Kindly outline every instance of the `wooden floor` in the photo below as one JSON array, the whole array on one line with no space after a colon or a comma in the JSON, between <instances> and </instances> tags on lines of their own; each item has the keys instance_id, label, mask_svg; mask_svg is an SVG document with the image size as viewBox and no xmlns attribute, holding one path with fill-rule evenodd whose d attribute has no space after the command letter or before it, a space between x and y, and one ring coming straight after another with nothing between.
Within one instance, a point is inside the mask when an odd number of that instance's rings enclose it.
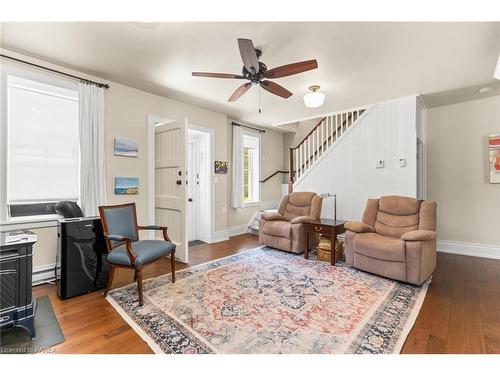
<instances>
[{"instance_id":1,"label":"wooden floor","mask_svg":"<svg viewBox=\"0 0 500 375\"><path fill-rule=\"evenodd\" d=\"M401 353L500 353L500 261L439 253L438 258L438 265L420 313ZM36 296L48 295L67 341L54 347L55 353L151 353L149 347L130 327L102 296L97 292L63 301L59 300L56 294L55 286L46 284L33 288ZM227 241L214 244L201 245L190 249L190 266L229 255L258 246L257 237L249 234L234 237ZM145 279L170 272L169 260L151 265L143 271ZM114 287L125 285L133 281L133 272L121 269L116 271ZM179 263L176 269L182 269L189 266Z\"/></svg>"}]
</instances>

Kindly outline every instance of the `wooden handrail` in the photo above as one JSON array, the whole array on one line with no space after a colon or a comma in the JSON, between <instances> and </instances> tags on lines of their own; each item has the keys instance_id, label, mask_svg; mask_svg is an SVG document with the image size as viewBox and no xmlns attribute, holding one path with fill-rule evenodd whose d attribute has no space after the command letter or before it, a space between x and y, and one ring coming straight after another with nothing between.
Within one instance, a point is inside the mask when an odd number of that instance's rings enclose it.
<instances>
[{"instance_id":1,"label":"wooden handrail","mask_svg":"<svg viewBox=\"0 0 500 375\"><path fill-rule=\"evenodd\" d=\"M290 148L293 150L299 148L306 140L326 119L326 117L323 117L318 123L317 125L312 128L312 129L304 138L296 147Z\"/></svg>"},{"instance_id":2,"label":"wooden handrail","mask_svg":"<svg viewBox=\"0 0 500 375\"><path fill-rule=\"evenodd\" d=\"M307 165L311 163L321 150L323 153L326 146L327 148L329 142L331 143L333 142L332 138L334 137L337 138L337 130L341 130L345 127L350 127L349 123L351 120L351 125L358 119L360 115L366 111L366 107L365 109L358 109L357 111L357 115L354 119L354 114L356 111L351 111L345 112L346 116L343 118L344 113L340 113L341 121L340 128L336 126L335 131L331 134L327 136L326 140L322 141L321 145L309 156L307 156L307 160L300 166L301 170ZM289 148L289 193L292 191L296 173L294 169L294 151L296 150L309 139L309 138L323 123L327 117L323 117L311 130L297 146Z\"/></svg>"},{"instance_id":3,"label":"wooden handrail","mask_svg":"<svg viewBox=\"0 0 500 375\"><path fill-rule=\"evenodd\" d=\"M261 183L263 183L267 181L276 175L280 173L288 174L290 172L288 171L279 170L277 171L276 171L272 174L268 176L268 177L264 179L259 181Z\"/></svg>"}]
</instances>

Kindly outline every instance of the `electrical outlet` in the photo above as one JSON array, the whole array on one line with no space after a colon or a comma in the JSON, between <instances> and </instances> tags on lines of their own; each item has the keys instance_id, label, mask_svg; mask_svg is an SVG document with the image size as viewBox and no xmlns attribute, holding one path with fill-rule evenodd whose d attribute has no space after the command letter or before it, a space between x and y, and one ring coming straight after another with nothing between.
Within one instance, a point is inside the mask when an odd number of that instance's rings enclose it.
<instances>
[{"instance_id":1,"label":"electrical outlet","mask_svg":"<svg viewBox=\"0 0 500 375\"><path fill-rule=\"evenodd\" d=\"M384 168L384 162L383 160L380 160L376 161L376 168Z\"/></svg>"},{"instance_id":2,"label":"electrical outlet","mask_svg":"<svg viewBox=\"0 0 500 375\"><path fill-rule=\"evenodd\" d=\"M401 167L405 167L406 165L406 159L404 158L399 158L398 160L400 168Z\"/></svg>"}]
</instances>

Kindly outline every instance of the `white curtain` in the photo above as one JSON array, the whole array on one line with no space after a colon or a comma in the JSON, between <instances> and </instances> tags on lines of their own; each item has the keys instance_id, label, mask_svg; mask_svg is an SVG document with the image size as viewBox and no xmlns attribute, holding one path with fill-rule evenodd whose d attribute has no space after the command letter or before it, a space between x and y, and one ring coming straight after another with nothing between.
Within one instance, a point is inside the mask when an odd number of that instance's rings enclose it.
<instances>
[{"instance_id":1,"label":"white curtain","mask_svg":"<svg viewBox=\"0 0 500 375\"><path fill-rule=\"evenodd\" d=\"M234 208L245 208L243 190L243 132L240 126L233 126L232 159L232 193L231 206Z\"/></svg>"},{"instance_id":2,"label":"white curtain","mask_svg":"<svg viewBox=\"0 0 500 375\"><path fill-rule=\"evenodd\" d=\"M79 126L80 148L80 198L83 211L85 216L98 216L98 205L105 204L105 194L106 190L105 179L105 155L104 132L104 89L91 84L79 83Z\"/></svg>"}]
</instances>

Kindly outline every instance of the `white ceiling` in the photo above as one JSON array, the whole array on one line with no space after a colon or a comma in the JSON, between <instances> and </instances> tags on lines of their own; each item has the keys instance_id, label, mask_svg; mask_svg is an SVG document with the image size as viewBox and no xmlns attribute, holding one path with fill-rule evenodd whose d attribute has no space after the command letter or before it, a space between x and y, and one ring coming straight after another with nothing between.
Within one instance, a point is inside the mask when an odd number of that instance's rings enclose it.
<instances>
[{"instance_id":1,"label":"white ceiling","mask_svg":"<svg viewBox=\"0 0 500 375\"><path fill-rule=\"evenodd\" d=\"M97 76L171 98L198 105L259 125L272 125L286 123L328 112L402 96L420 93L427 94L457 89L492 82L492 75L500 48L500 23L263 23L110 23L1 23L1 42L4 47L66 65ZM191 71L240 73L242 64L237 45L237 37L250 38L263 52L262 60L269 68L316 57L320 66L317 70L275 80L295 94L289 100L261 91L262 114L258 114L258 88L254 87L237 102L228 104L227 99L242 82L238 80L229 80L191 77ZM318 109L307 109L301 99L311 84L319 84L326 95L325 105Z\"/></svg>"}]
</instances>

